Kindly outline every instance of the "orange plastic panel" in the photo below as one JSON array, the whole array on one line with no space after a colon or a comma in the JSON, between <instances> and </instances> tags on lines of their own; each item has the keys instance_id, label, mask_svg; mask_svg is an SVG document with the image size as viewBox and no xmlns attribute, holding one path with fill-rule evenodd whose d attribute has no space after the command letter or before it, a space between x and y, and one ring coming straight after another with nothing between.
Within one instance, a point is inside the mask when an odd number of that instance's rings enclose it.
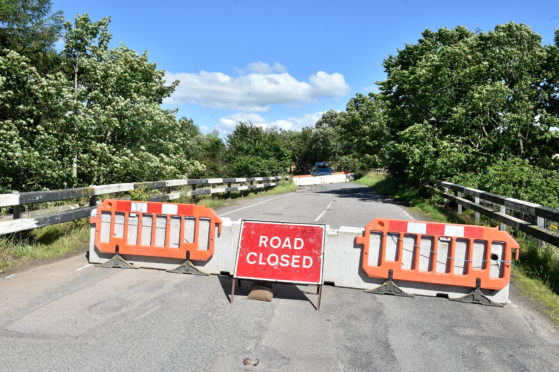
<instances>
[{"instance_id":1,"label":"orange plastic panel","mask_svg":"<svg viewBox=\"0 0 559 372\"><path fill-rule=\"evenodd\" d=\"M95 245L99 251L106 253L116 253L117 245L120 254L131 255L185 259L188 251L190 260L208 261L213 255L215 242L215 228L221 234L222 221L212 209L202 206L187 204L132 201L106 199L97 207L97 215L91 218L91 222L96 224L95 235ZM208 237L199 234L203 223Z\"/></svg>"},{"instance_id":2,"label":"orange plastic panel","mask_svg":"<svg viewBox=\"0 0 559 372\"><path fill-rule=\"evenodd\" d=\"M481 279L481 289L501 290L509 283L512 254L514 249L518 261L519 245L507 232L491 227L386 219L374 219L365 228L363 236L356 238L356 244L363 245L362 256L362 268L369 277L388 278L388 271L393 270L393 279L406 281L468 287L475 287L477 278Z\"/></svg>"}]
</instances>

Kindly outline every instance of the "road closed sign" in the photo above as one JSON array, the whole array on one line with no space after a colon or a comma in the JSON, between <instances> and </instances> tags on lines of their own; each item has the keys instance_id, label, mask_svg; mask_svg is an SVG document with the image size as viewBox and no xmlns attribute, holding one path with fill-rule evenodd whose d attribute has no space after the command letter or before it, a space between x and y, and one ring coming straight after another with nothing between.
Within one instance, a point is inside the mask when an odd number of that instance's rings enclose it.
<instances>
[{"instance_id":1,"label":"road closed sign","mask_svg":"<svg viewBox=\"0 0 559 372\"><path fill-rule=\"evenodd\" d=\"M325 226L321 225L281 223L258 221L243 221L242 223L235 269L235 277L239 278L310 284L322 284L323 255L325 231Z\"/></svg>"}]
</instances>

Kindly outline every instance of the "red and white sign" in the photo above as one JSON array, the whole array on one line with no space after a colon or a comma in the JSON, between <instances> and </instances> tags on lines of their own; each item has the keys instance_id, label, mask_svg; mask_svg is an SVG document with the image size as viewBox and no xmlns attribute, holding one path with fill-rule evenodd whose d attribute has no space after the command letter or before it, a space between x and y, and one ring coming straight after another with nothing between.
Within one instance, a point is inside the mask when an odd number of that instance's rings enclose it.
<instances>
[{"instance_id":1,"label":"red and white sign","mask_svg":"<svg viewBox=\"0 0 559 372\"><path fill-rule=\"evenodd\" d=\"M311 284L322 284L323 255L325 230L324 225L296 224L290 224L256 221L243 221L242 223L234 277L239 278Z\"/></svg>"},{"instance_id":2,"label":"red and white sign","mask_svg":"<svg viewBox=\"0 0 559 372\"><path fill-rule=\"evenodd\" d=\"M481 226L476 226L458 225L439 223L429 223L414 221L391 220L389 223L389 228L390 232L396 232L427 235L437 235L449 237L458 237L476 239L483 239L484 235L485 227Z\"/></svg>"}]
</instances>

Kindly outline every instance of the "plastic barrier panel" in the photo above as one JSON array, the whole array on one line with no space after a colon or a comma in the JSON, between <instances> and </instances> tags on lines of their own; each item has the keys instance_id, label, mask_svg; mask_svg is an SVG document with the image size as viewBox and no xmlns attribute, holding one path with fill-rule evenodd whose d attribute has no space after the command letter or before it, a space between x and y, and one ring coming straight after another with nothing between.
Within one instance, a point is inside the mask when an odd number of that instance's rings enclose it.
<instances>
[{"instance_id":1,"label":"plastic barrier panel","mask_svg":"<svg viewBox=\"0 0 559 372\"><path fill-rule=\"evenodd\" d=\"M186 204L128 201L106 199L98 206L96 216L92 216L90 222L95 223L95 245L100 252L144 256L183 259L188 258L192 260L207 261L212 257L214 250L216 227L221 235L222 221L213 210L202 206Z\"/></svg>"},{"instance_id":2,"label":"plastic barrier panel","mask_svg":"<svg viewBox=\"0 0 559 372\"><path fill-rule=\"evenodd\" d=\"M512 250L516 250L516 257L518 261L519 245L508 233L490 227L385 219L374 219L365 228L364 235L356 238L356 244L363 245L362 256L362 268L369 277L388 278L391 270L394 280L398 280L468 287L475 287L478 282L483 289L500 290L509 283L512 254Z\"/></svg>"}]
</instances>

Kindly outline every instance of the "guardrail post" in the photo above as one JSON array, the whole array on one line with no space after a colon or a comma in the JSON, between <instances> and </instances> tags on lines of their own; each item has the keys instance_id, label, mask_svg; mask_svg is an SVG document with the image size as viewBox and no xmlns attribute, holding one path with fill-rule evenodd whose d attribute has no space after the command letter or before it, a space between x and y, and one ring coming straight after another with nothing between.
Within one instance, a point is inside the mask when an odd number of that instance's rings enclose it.
<instances>
[{"instance_id":1,"label":"guardrail post","mask_svg":"<svg viewBox=\"0 0 559 372\"><path fill-rule=\"evenodd\" d=\"M164 194L163 199L164 197L164 201L169 201L170 199L171 188L169 187L165 187L163 190Z\"/></svg>"},{"instance_id":2,"label":"guardrail post","mask_svg":"<svg viewBox=\"0 0 559 372\"><path fill-rule=\"evenodd\" d=\"M192 203L195 204L196 204L196 197L195 193L197 188L197 186L198 185L194 184L192 186Z\"/></svg>"},{"instance_id":3,"label":"guardrail post","mask_svg":"<svg viewBox=\"0 0 559 372\"><path fill-rule=\"evenodd\" d=\"M539 228L543 228L545 229L546 222L545 218L541 217L537 217L537 225ZM538 244L540 247L545 245L544 241L540 240L538 240Z\"/></svg>"},{"instance_id":4,"label":"guardrail post","mask_svg":"<svg viewBox=\"0 0 559 372\"><path fill-rule=\"evenodd\" d=\"M448 205L449 200L446 198L444 198L444 201L445 209ZM448 194L449 190L446 186L445 188L444 186L443 191L446 194Z\"/></svg>"},{"instance_id":5,"label":"guardrail post","mask_svg":"<svg viewBox=\"0 0 559 372\"><path fill-rule=\"evenodd\" d=\"M480 222L480 214L479 212L475 212L475 222L478 223ZM475 204L478 205L480 204L480 199L479 197L475 197Z\"/></svg>"},{"instance_id":6,"label":"guardrail post","mask_svg":"<svg viewBox=\"0 0 559 372\"><path fill-rule=\"evenodd\" d=\"M227 199L231 199L231 192L229 191L227 191ZM231 188L232 187L232 183L230 182L227 183L227 188Z\"/></svg>"},{"instance_id":7,"label":"guardrail post","mask_svg":"<svg viewBox=\"0 0 559 372\"><path fill-rule=\"evenodd\" d=\"M504 231L506 230L506 224L502 223L500 223L499 228L499 230ZM500 208L500 213L506 214L506 207L503 205L501 205Z\"/></svg>"},{"instance_id":8,"label":"guardrail post","mask_svg":"<svg viewBox=\"0 0 559 372\"><path fill-rule=\"evenodd\" d=\"M463 208L462 204L458 203L457 204L457 211L458 215L461 215L463 212ZM457 193L457 197L462 198L463 195L462 192L458 191Z\"/></svg>"},{"instance_id":9,"label":"guardrail post","mask_svg":"<svg viewBox=\"0 0 559 372\"><path fill-rule=\"evenodd\" d=\"M91 195L89 199L89 206L97 206L97 195ZM95 185L89 185L89 187L93 189Z\"/></svg>"},{"instance_id":10,"label":"guardrail post","mask_svg":"<svg viewBox=\"0 0 559 372\"><path fill-rule=\"evenodd\" d=\"M17 205L13 206L13 219L17 219L21 218L21 211L22 213L21 205ZM19 192L17 191L13 191L13 194L19 194Z\"/></svg>"}]
</instances>

